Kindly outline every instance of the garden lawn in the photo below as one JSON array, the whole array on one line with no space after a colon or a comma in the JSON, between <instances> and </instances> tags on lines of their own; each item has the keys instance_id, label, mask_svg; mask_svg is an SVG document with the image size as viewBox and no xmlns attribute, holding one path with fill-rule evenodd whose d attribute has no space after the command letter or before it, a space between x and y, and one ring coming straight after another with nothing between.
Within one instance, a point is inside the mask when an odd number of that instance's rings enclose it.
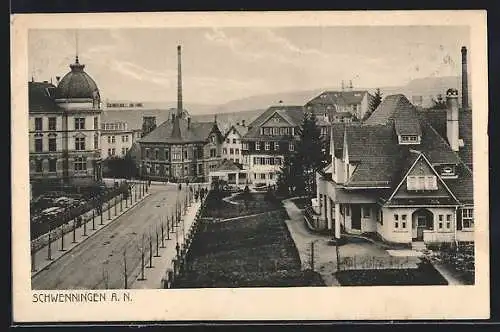
<instances>
[{"instance_id":1,"label":"garden lawn","mask_svg":"<svg viewBox=\"0 0 500 332\"><path fill-rule=\"evenodd\" d=\"M433 267L431 263L426 260L422 260L422 262L418 263L418 268L412 269L374 269L358 270L340 271L336 273L336 278L342 286L380 286L403 285L446 285L448 284L444 277Z\"/></svg>"},{"instance_id":2,"label":"garden lawn","mask_svg":"<svg viewBox=\"0 0 500 332\"><path fill-rule=\"evenodd\" d=\"M318 273L310 271L302 271L299 256L294 243L284 222L283 211L277 210L256 216L216 223L209 223L196 234L187 257L187 270L175 279L174 288L235 287L280 287L303 286L320 286L325 285ZM258 206L264 206L267 202Z\"/></svg>"}]
</instances>

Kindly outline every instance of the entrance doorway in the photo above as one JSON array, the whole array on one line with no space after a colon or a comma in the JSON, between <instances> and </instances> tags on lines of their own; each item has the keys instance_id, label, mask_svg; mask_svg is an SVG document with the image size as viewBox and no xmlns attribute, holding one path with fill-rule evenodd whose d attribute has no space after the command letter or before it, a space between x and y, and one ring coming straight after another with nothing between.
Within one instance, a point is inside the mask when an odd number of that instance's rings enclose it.
<instances>
[{"instance_id":1,"label":"entrance doorway","mask_svg":"<svg viewBox=\"0 0 500 332\"><path fill-rule=\"evenodd\" d=\"M361 210L359 205L351 205L351 228L357 230L361 230Z\"/></svg>"},{"instance_id":2,"label":"entrance doorway","mask_svg":"<svg viewBox=\"0 0 500 332\"><path fill-rule=\"evenodd\" d=\"M433 213L426 209L419 209L414 212L412 216L412 237L413 241L424 241L424 230L433 230Z\"/></svg>"}]
</instances>

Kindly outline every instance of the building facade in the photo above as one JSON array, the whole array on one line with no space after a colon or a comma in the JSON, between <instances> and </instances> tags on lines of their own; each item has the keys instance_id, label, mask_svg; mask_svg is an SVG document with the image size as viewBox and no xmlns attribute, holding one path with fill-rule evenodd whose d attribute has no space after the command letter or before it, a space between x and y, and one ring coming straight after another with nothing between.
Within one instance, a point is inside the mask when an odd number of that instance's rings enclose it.
<instances>
[{"instance_id":1,"label":"building facade","mask_svg":"<svg viewBox=\"0 0 500 332\"><path fill-rule=\"evenodd\" d=\"M343 90L341 91L325 91L316 97L307 102L304 106L306 110L311 112L315 115L327 118L330 123L356 122L362 120L369 109L374 96L365 90Z\"/></svg>"},{"instance_id":2,"label":"building facade","mask_svg":"<svg viewBox=\"0 0 500 332\"><path fill-rule=\"evenodd\" d=\"M418 114L416 108L402 95L387 96L364 124L333 125L330 148L331 162L325 169L317 173L317 194L318 210L307 212L307 219L317 222L313 227L332 230L337 238L343 233L375 233L388 242L416 245L432 243L473 241L474 227L472 171L461 156L466 152L464 141L471 142L467 139L463 140L467 134L459 130L460 112L458 105L458 90L450 89L446 93L448 106L446 113L447 130L444 137L433 127L432 122Z\"/></svg>"},{"instance_id":3,"label":"building facade","mask_svg":"<svg viewBox=\"0 0 500 332\"><path fill-rule=\"evenodd\" d=\"M101 158L104 160L110 157L115 157L122 158L126 156L133 144L137 138L137 133L132 130L128 129L128 126L126 122L107 122L101 124Z\"/></svg>"},{"instance_id":4,"label":"building facade","mask_svg":"<svg viewBox=\"0 0 500 332\"><path fill-rule=\"evenodd\" d=\"M244 168L248 170L248 181L255 186L268 185L275 185L286 154L295 151L295 146L299 138L299 131L304 115L304 108L301 106L280 106L271 106L252 122L248 126L248 131L242 139L242 151Z\"/></svg>"},{"instance_id":5,"label":"building facade","mask_svg":"<svg viewBox=\"0 0 500 332\"><path fill-rule=\"evenodd\" d=\"M237 164L243 164L242 143L241 138L247 133L248 129L247 127L237 124L231 126L226 133L223 138L222 151L222 159L226 159Z\"/></svg>"},{"instance_id":6,"label":"building facade","mask_svg":"<svg viewBox=\"0 0 500 332\"><path fill-rule=\"evenodd\" d=\"M39 184L70 184L81 185L90 184L101 179L102 175L101 165L100 128L100 118L102 111L99 91L95 82L84 70L84 65L79 63L77 56L74 64L69 65L71 70L56 85L46 82L29 82L29 120L30 182L35 186Z\"/></svg>"}]
</instances>

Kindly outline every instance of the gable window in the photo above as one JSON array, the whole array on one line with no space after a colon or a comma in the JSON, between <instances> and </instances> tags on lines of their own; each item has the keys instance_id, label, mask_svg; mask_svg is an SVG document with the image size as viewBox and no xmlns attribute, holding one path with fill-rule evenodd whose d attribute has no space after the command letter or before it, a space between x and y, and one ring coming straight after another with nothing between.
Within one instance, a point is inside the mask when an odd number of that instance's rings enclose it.
<instances>
[{"instance_id":1,"label":"gable window","mask_svg":"<svg viewBox=\"0 0 500 332\"><path fill-rule=\"evenodd\" d=\"M411 191L428 190L436 190L438 189L437 184L437 180L436 176L432 175L422 176L424 175L421 175L417 176L408 176L407 179L407 190Z\"/></svg>"},{"instance_id":2,"label":"gable window","mask_svg":"<svg viewBox=\"0 0 500 332\"><path fill-rule=\"evenodd\" d=\"M233 144L234 144L238 143L235 141L237 140L233 138Z\"/></svg>"},{"instance_id":3,"label":"gable window","mask_svg":"<svg viewBox=\"0 0 500 332\"><path fill-rule=\"evenodd\" d=\"M48 127L49 127L48 129L52 131L55 130L56 130L56 117L51 117L49 118L48 119Z\"/></svg>"},{"instance_id":4,"label":"gable window","mask_svg":"<svg viewBox=\"0 0 500 332\"><path fill-rule=\"evenodd\" d=\"M416 135L400 135L399 138L399 143L402 144L420 144L420 136Z\"/></svg>"},{"instance_id":5,"label":"gable window","mask_svg":"<svg viewBox=\"0 0 500 332\"><path fill-rule=\"evenodd\" d=\"M270 142L265 142L265 150L268 151L270 150Z\"/></svg>"},{"instance_id":6,"label":"gable window","mask_svg":"<svg viewBox=\"0 0 500 332\"><path fill-rule=\"evenodd\" d=\"M146 159L150 159L150 149L148 148L145 149ZM110 154L109 152L107 153ZM109 149L107 150L109 151Z\"/></svg>"},{"instance_id":7,"label":"gable window","mask_svg":"<svg viewBox=\"0 0 500 332\"><path fill-rule=\"evenodd\" d=\"M85 128L85 118L75 118L74 121L75 126L75 130L84 130Z\"/></svg>"},{"instance_id":8,"label":"gable window","mask_svg":"<svg viewBox=\"0 0 500 332\"><path fill-rule=\"evenodd\" d=\"M270 128L266 127L264 128L263 129L263 135L270 135Z\"/></svg>"},{"instance_id":9,"label":"gable window","mask_svg":"<svg viewBox=\"0 0 500 332\"><path fill-rule=\"evenodd\" d=\"M35 131L42 131L42 126L43 122L42 118L35 118Z\"/></svg>"},{"instance_id":10,"label":"gable window","mask_svg":"<svg viewBox=\"0 0 500 332\"><path fill-rule=\"evenodd\" d=\"M456 175L455 169L455 165L445 165L440 168L440 175L443 177L455 177Z\"/></svg>"},{"instance_id":11,"label":"gable window","mask_svg":"<svg viewBox=\"0 0 500 332\"><path fill-rule=\"evenodd\" d=\"M474 221L473 210L472 208L466 208L462 209L462 229L472 229L474 225Z\"/></svg>"}]
</instances>

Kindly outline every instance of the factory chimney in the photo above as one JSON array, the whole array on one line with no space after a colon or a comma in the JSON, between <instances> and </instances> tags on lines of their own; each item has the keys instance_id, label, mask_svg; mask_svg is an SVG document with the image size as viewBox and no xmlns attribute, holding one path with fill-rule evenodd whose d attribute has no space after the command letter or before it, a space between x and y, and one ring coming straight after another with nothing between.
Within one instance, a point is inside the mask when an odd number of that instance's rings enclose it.
<instances>
[{"instance_id":1,"label":"factory chimney","mask_svg":"<svg viewBox=\"0 0 500 332\"><path fill-rule=\"evenodd\" d=\"M182 89L182 82L181 61L181 47L179 44L177 47L178 68L178 84L177 95L177 117L181 118L183 110Z\"/></svg>"},{"instance_id":2,"label":"factory chimney","mask_svg":"<svg viewBox=\"0 0 500 332\"><path fill-rule=\"evenodd\" d=\"M462 59L462 108L467 108L469 107L468 96L468 80L467 59L467 49L464 45L461 49Z\"/></svg>"}]
</instances>

